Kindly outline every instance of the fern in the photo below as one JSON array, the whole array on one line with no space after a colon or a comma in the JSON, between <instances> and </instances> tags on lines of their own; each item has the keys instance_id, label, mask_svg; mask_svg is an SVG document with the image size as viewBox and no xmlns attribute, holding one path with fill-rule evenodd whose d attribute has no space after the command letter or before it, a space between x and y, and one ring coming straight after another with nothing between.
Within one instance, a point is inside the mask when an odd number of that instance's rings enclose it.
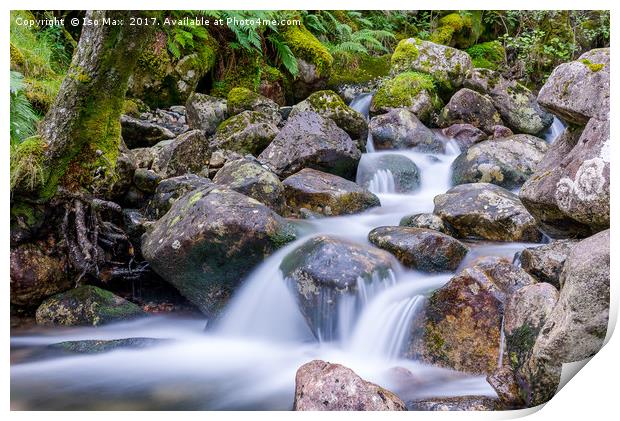
<instances>
[{"instance_id":1,"label":"fern","mask_svg":"<svg viewBox=\"0 0 620 421\"><path fill-rule=\"evenodd\" d=\"M273 35L269 36L269 40L273 46L276 52L277 58L291 75L295 77L299 72L297 61L289 46L277 35Z\"/></svg>"},{"instance_id":2,"label":"fern","mask_svg":"<svg viewBox=\"0 0 620 421\"><path fill-rule=\"evenodd\" d=\"M28 137L33 135L36 131L36 125L40 117L36 114L24 93L23 75L15 71L10 71L10 137L11 143L18 143Z\"/></svg>"}]
</instances>

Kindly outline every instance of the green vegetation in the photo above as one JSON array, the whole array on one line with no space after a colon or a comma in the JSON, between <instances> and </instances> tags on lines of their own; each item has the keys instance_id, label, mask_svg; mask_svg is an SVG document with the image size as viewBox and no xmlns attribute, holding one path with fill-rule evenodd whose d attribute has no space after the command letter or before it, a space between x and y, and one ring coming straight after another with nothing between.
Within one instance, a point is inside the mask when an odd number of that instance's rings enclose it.
<instances>
[{"instance_id":1,"label":"green vegetation","mask_svg":"<svg viewBox=\"0 0 620 421\"><path fill-rule=\"evenodd\" d=\"M498 70L505 62L505 50L501 43L495 40L483 43L477 44L467 49L466 51L472 59L473 68L485 68L493 70Z\"/></svg>"},{"instance_id":2,"label":"green vegetation","mask_svg":"<svg viewBox=\"0 0 620 421\"><path fill-rule=\"evenodd\" d=\"M373 106L377 109L384 109L410 106L421 92L425 90L437 105L439 101L435 91L435 84L433 78L427 74L416 72L404 72L391 79L384 82L376 93L373 99Z\"/></svg>"}]
</instances>

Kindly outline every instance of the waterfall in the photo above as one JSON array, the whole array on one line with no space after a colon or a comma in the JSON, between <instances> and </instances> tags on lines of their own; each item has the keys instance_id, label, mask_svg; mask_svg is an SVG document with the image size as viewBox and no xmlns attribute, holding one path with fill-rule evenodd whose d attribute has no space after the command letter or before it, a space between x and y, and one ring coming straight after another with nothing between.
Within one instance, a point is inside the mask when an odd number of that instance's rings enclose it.
<instances>
[{"instance_id":1,"label":"waterfall","mask_svg":"<svg viewBox=\"0 0 620 421\"><path fill-rule=\"evenodd\" d=\"M373 193L395 193L396 191L395 182L393 174L391 170L387 169L380 169L375 173L370 181L367 189Z\"/></svg>"},{"instance_id":2,"label":"waterfall","mask_svg":"<svg viewBox=\"0 0 620 421\"><path fill-rule=\"evenodd\" d=\"M565 130L566 126L558 117L554 116L552 125L543 133L543 138L549 143L553 143L564 130Z\"/></svg>"},{"instance_id":3,"label":"waterfall","mask_svg":"<svg viewBox=\"0 0 620 421\"><path fill-rule=\"evenodd\" d=\"M505 340L504 321L504 317L502 316L501 326L500 333L499 354L498 357L498 368L501 368L503 364L503 360L505 348Z\"/></svg>"},{"instance_id":4,"label":"waterfall","mask_svg":"<svg viewBox=\"0 0 620 421\"><path fill-rule=\"evenodd\" d=\"M349 105L351 108L359 112L368 120L369 118L369 112L370 106L374 93L362 93L351 101Z\"/></svg>"}]
</instances>

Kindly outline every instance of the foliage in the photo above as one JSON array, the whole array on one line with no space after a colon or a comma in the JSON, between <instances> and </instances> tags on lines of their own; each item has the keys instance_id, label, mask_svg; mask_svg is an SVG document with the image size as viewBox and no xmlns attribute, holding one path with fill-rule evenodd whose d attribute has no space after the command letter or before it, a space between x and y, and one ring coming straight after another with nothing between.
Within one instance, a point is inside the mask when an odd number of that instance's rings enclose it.
<instances>
[{"instance_id":1,"label":"foliage","mask_svg":"<svg viewBox=\"0 0 620 421\"><path fill-rule=\"evenodd\" d=\"M39 187L45 179L45 175L43 163L45 150L48 145L38 136L33 136L24 140L20 143L11 145L10 164L10 189L13 191L18 188L22 190L33 191Z\"/></svg>"},{"instance_id":2,"label":"foliage","mask_svg":"<svg viewBox=\"0 0 620 421\"><path fill-rule=\"evenodd\" d=\"M36 131L36 125L39 119L38 115L33 109L24 92L23 75L15 71L10 71L10 136L11 144L18 143L28 137L33 135Z\"/></svg>"},{"instance_id":3,"label":"foliage","mask_svg":"<svg viewBox=\"0 0 620 421\"><path fill-rule=\"evenodd\" d=\"M493 70L497 70L502 66L505 61L505 49L499 41L491 41L483 43L477 44L467 49L466 51L472 59L472 63L475 68L485 68Z\"/></svg>"}]
</instances>

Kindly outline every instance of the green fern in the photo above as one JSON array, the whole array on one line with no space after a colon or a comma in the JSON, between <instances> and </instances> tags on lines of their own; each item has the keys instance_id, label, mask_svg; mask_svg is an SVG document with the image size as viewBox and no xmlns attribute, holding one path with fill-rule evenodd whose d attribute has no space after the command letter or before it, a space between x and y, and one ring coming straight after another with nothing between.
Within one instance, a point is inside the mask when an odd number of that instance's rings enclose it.
<instances>
[{"instance_id":1,"label":"green fern","mask_svg":"<svg viewBox=\"0 0 620 421\"><path fill-rule=\"evenodd\" d=\"M25 95L24 90L23 75L15 71L10 71L10 137L11 143L18 143L28 137L33 135L36 131L36 126L40 118L34 110Z\"/></svg>"}]
</instances>

